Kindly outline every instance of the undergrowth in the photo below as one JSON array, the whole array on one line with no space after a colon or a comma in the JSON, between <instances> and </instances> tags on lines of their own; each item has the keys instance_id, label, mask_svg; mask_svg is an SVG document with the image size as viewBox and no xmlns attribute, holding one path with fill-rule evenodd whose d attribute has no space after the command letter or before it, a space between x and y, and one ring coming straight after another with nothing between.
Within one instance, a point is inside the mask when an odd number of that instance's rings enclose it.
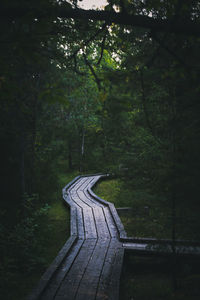
<instances>
[{"instance_id":1,"label":"undergrowth","mask_svg":"<svg viewBox=\"0 0 200 300\"><path fill-rule=\"evenodd\" d=\"M6 223L0 226L0 235L1 241L5 241L0 245L1 254L0 279L1 298L5 300L22 300L27 296L38 282L44 272L56 256L68 238L70 233L70 217L69 208L64 202L62 198L62 188L76 176L77 176L77 172L66 174L59 174L57 188L50 198L46 199L46 204L40 204L39 198L39 194L29 195L24 195L23 201L24 205L23 210L23 215L18 218L19 220L12 228L7 226Z\"/></svg>"},{"instance_id":2,"label":"undergrowth","mask_svg":"<svg viewBox=\"0 0 200 300\"><path fill-rule=\"evenodd\" d=\"M116 208L123 207L131 207L130 211L125 213L119 211L120 217L128 236L139 237L169 238L172 236L172 218L171 203L163 196L152 194L151 189L147 188L139 189L132 187L122 180L118 178L119 179L109 179L100 181L94 189L95 193L102 198L110 202L114 203ZM198 224L198 212L190 207L184 207L180 204L176 209L176 238L179 239L196 240L200 239L199 231L196 229ZM185 221L189 222L190 226L185 226Z\"/></svg>"},{"instance_id":3,"label":"undergrowth","mask_svg":"<svg viewBox=\"0 0 200 300\"><path fill-rule=\"evenodd\" d=\"M200 293L199 283L200 277L199 269L200 265L200 260L195 260L191 259L186 260L182 258L177 261L176 278L176 289L174 289L174 277L172 276L173 262L170 258L150 257L138 257L126 252L121 277L120 296L120 300L128 300L132 299L137 300L158 300L162 299L169 300L188 300L186 299L194 300L199 299Z\"/></svg>"}]
</instances>

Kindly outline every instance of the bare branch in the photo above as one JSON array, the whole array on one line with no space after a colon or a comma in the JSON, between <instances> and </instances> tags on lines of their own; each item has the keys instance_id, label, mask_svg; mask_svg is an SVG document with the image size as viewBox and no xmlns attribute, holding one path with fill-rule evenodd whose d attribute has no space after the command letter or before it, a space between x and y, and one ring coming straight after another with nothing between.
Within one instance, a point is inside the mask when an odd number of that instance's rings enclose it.
<instances>
[{"instance_id":1,"label":"bare branch","mask_svg":"<svg viewBox=\"0 0 200 300\"><path fill-rule=\"evenodd\" d=\"M106 31L102 41L101 46L101 53L98 61L97 64L98 66L100 64L103 57L104 47L105 49L105 44L107 33Z\"/></svg>"},{"instance_id":2,"label":"bare branch","mask_svg":"<svg viewBox=\"0 0 200 300\"><path fill-rule=\"evenodd\" d=\"M55 5L54 9L50 8L49 10L43 11L38 8L36 8L31 12L33 17L51 17L56 19L57 17L69 19L69 18L78 19L94 20L98 20L120 24L141 27L147 29L153 30L157 32L168 32L172 33L179 34L191 35L199 37L200 33L200 24L197 20L185 19L183 23L179 17L178 22L173 23L173 18L166 19L162 19L141 15L133 15L128 13L124 13L112 11L84 10L85 9L71 8L64 3L61 5ZM17 8L4 8L0 10L0 16L5 18L6 17L11 19L16 18L22 17L28 14L29 12L27 7L21 7Z\"/></svg>"},{"instance_id":3,"label":"bare branch","mask_svg":"<svg viewBox=\"0 0 200 300\"><path fill-rule=\"evenodd\" d=\"M96 11L92 10L74 9L65 9L64 7L60 7L58 11L58 16L65 18L76 18L85 19L100 20L110 22L117 24L136 26L160 32L167 32L179 34L194 35L199 37L200 33L200 24L196 21L188 20L184 20L184 23L180 20L171 26L172 20L170 19L157 19L152 17L140 15L132 15L125 13L119 13L112 11Z\"/></svg>"},{"instance_id":4,"label":"bare branch","mask_svg":"<svg viewBox=\"0 0 200 300\"><path fill-rule=\"evenodd\" d=\"M74 55L75 57L82 48L82 51L85 46L86 46L92 41L102 32L103 32L107 25L106 24L105 22L102 27L99 29L98 30L98 31L87 40L83 43L83 45L76 50L75 51L73 54L68 57L68 61L69 60L74 58Z\"/></svg>"}]
</instances>

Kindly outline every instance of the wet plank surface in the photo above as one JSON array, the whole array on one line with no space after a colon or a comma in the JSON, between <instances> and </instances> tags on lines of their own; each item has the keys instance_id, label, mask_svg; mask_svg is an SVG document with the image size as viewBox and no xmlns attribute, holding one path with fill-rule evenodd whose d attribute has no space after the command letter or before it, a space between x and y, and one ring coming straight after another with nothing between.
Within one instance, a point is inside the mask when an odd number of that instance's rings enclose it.
<instances>
[{"instance_id":1,"label":"wet plank surface","mask_svg":"<svg viewBox=\"0 0 200 300\"><path fill-rule=\"evenodd\" d=\"M74 237L68 248L61 258L59 263L52 274L48 276L46 281L40 282L40 288L27 299L31 300L74 300L118 299L119 283L120 275L123 261L124 249L122 244L119 240L119 230L107 203L99 202L97 198L93 197L89 192L90 188L98 181L101 176L97 175L81 177L74 181L71 186L67 186L63 191L64 199L70 206L71 210L71 238Z\"/></svg>"}]
</instances>

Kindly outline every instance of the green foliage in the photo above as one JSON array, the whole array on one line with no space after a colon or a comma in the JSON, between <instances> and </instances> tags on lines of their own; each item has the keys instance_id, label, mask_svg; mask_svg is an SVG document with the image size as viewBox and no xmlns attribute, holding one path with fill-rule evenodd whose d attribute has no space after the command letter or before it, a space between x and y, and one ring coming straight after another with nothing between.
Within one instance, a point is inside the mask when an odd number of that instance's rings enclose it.
<instances>
[{"instance_id":1,"label":"green foliage","mask_svg":"<svg viewBox=\"0 0 200 300\"><path fill-rule=\"evenodd\" d=\"M29 195L25 194L22 201L23 205L23 216L21 210L19 210L19 220L17 224L12 227L8 227L9 223L6 220L9 214L5 212L1 216L5 221L1 223L0 230L0 239L5 242L0 244L0 250L2 262L0 270L1 288L1 294L4 299L23 299L33 288L37 283L45 270L50 264L66 241L69 236L70 227L69 226L69 210L63 202L61 192L63 187L77 175L77 172L66 175L60 175L58 181L59 183L52 196L49 200L52 202L49 206L46 202L42 207L39 200L38 194Z\"/></svg>"},{"instance_id":2,"label":"green foliage","mask_svg":"<svg viewBox=\"0 0 200 300\"><path fill-rule=\"evenodd\" d=\"M107 201L115 203L116 207L117 206L121 205L121 200L120 202L121 196L120 197L121 191L120 187L121 183L120 180L114 179L110 179L112 180L104 180L99 183L95 186L94 191L98 196Z\"/></svg>"},{"instance_id":3,"label":"green foliage","mask_svg":"<svg viewBox=\"0 0 200 300\"><path fill-rule=\"evenodd\" d=\"M49 223L48 224L48 231L46 235L42 238L43 246L48 245L48 251L44 250L43 251L43 255L48 263L47 262L46 266L53 261L53 260L56 256L58 252L62 247L70 235L70 226L69 228L70 219L69 208L60 200L58 200L52 203L49 211L47 220L44 221ZM44 222L42 226L45 226Z\"/></svg>"},{"instance_id":4,"label":"green foliage","mask_svg":"<svg viewBox=\"0 0 200 300\"><path fill-rule=\"evenodd\" d=\"M15 289L19 285L15 278L29 266L29 270L42 269L46 266L45 257L53 257L57 251L52 242L48 255L42 252L49 236L49 229L57 235L59 248L62 243L64 218L63 207L56 202L64 185L80 172L110 172L120 176L120 180L102 181L102 194L97 186L97 193L108 201L115 202L116 206L133 206L134 212L132 216L123 219L130 234L144 236L170 236L172 227L176 227L177 236L199 238L199 223L197 213L199 209L199 169L200 165L199 118L199 38L160 32L111 24L102 27L101 21L64 19L56 18L53 13L57 11L58 0L30 1L2 1L1 7L7 10L26 11L22 17L13 19L1 17L0 80L1 160L2 182L2 200L0 206L2 221L0 233L5 242L1 247L3 254L3 271L7 275L1 280L4 286L9 282L5 278L10 278ZM109 1L105 9L112 12L113 8L133 14L151 16L155 18L172 20L171 28L178 22L186 22L191 19L198 21L199 7L196 1L116 1ZM51 16L35 17L35 10L40 13L49 12ZM144 206L150 206L149 216L144 216ZM191 226L184 226L184 217ZM70 8L72 4L64 3ZM53 224L51 228L45 224ZM42 237L42 231L47 238Z\"/></svg>"},{"instance_id":5,"label":"green foliage","mask_svg":"<svg viewBox=\"0 0 200 300\"><path fill-rule=\"evenodd\" d=\"M9 299L14 291L10 288L16 289L16 294L21 291L18 287L18 277L21 273L20 278L24 276L28 276L37 269L41 270L44 266L46 261L44 257L41 254L41 245L38 239L38 233L40 229L41 231L40 225L41 221L48 213L49 207L47 204L42 207L35 209L35 201L37 201L38 195L29 195L25 194L23 198L23 216L21 215L17 224L13 227L9 227L5 224L2 223L1 228L1 240L5 242L0 247L2 261L0 273L1 275L1 285L2 295L5 299Z\"/></svg>"},{"instance_id":6,"label":"green foliage","mask_svg":"<svg viewBox=\"0 0 200 300\"><path fill-rule=\"evenodd\" d=\"M104 180L97 184L94 190L97 195L106 200L115 204L115 208L122 207L130 207L133 209L127 213L120 213L120 217L128 236L139 237L149 237L162 239L163 238L171 239L171 235L172 221L173 223L171 208L169 205L168 198L155 193L154 187L147 189L147 185L140 187L140 182L136 180L130 183L121 179L116 179ZM183 204L177 207L176 234L176 239L195 240L199 240L200 237L198 231L194 229L198 227L198 214L196 214L193 207L188 208ZM189 221L191 226L184 226L185 219Z\"/></svg>"}]
</instances>

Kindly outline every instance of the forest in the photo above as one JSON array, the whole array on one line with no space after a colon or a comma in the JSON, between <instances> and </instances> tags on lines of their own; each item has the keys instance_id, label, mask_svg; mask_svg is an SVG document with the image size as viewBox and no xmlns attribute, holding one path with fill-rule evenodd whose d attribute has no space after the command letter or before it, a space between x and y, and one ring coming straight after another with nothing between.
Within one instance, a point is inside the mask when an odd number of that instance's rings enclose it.
<instances>
[{"instance_id":1,"label":"forest","mask_svg":"<svg viewBox=\"0 0 200 300\"><path fill-rule=\"evenodd\" d=\"M103 173L112 174L111 179L102 183L102 188L98 192L121 207L130 206L140 215L140 221L134 216L121 218L131 235L200 241L199 197L200 193L199 173L200 167L200 27L200 0L108 0L103 7L95 9L81 9L80 4L91 1L41 0L2 0L0 6L0 94L1 188L0 217L0 278L1 294L4 300L23 299L28 294L64 243L69 233L67 222L70 213L62 204L62 188L78 174ZM148 209L152 218L144 219L144 206ZM197 282L200 278L200 274L190 273ZM200 294L199 290L190 299L196 299ZM133 299L153 299L139 296ZM177 299L189 299L180 295ZM187 282L193 291L193 285Z\"/></svg>"}]
</instances>

